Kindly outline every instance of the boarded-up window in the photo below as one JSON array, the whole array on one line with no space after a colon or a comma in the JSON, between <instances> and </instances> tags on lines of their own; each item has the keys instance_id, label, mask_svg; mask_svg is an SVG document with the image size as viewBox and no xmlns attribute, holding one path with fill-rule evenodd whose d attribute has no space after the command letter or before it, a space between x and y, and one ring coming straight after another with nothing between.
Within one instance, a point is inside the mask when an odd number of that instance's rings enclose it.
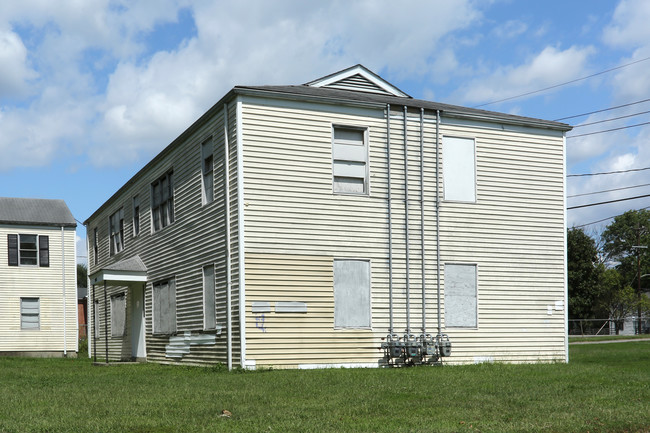
<instances>
[{"instance_id":1,"label":"boarded-up window","mask_svg":"<svg viewBox=\"0 0 650 433\"><path fill-rule=\"evenodd\" d=\"M215 293L215 284L214 265L203 267L203 289L204 311L204 328L207 330L212 330L216 328L216 316Z\"/></svg>"},{"instance_id":2,"label":"boarded-up window","mask_svg":"<svg viewBox=\"0 0 650 433\"><path fill-rule=\"evenodd\" d=\"M444 273L445 317L445 323L447 327L466 327L473 328L477 327L477 269L476 265L470 264L445 264Z\"/></svg>"},{"instance_id":3,"label":"boarded-up window","mask_svg":"<svg viewBox=\"0 0 650 433\"><path fill-rule=\"evenodd\" d=\"M126 327L126 297L124 293L120 293L111 297L111 337L122 337L125 335Z\"/></svg>"},{"instance_id":4,"label":"boarded-up window","mask_svg":"<svg viewBox=\"0 0 650 433\"><path fill-rule=\"evenodd\" d=\"M101 327L99 322L100 318L100 312L99 308L100 304L98 300L95 300L93 310L94 319L92 324L95 338L101 338Z\"/></svg>"},{"instance_id":5,"label":"boarded-up window","mask_svg":"<svg viewBox=\"0 0 650 433\"><path fill-rule=\"evenodd\" d=\"M159 334L170 334L176 332L176 308L175 283L172 278L171 280L160 282L153 284L153 332Z\"/></svg>"},{"instance_id":6,"label":"boarded-up window","mask_svg":"<svg viewBox=\"0 0 650 433\"><path fill-rule=\"evenodd\" d=\"M443 137L443 171L444 199L452 201L475 202L476 198L475 147L475 143L473 139L452 137Z\"/></svg>"},{"instance_id":7,"label":"boarded-up window","mask_svg":"<svg viewBox=\"0 0 650 433\"><path fill-rule=\"evenodd\" d=\"M212 138L210 138L201 144L202 165L202 204L207 204L213 202L213 151Z\"/></svg>"},{"instance_id":8,"label":"boarded-up window","mask_svg":"<svg viewBox=\"0 0 650 433\"><path fill-rule=\"evenodd\" d=\"M370 262L366 260L334 260L334 300L335 304L334 313L334 326L337 328L369 328L371 325L371 302L370 279Z\"/></svg>"},{"instance_id":9,"label":"boarded-up window","mask_svg":"<svg viewBox=\"0 0 650 433\"><path fill-rule=\"evenodd\" d=\"M333 131L333 164L332 168L333 174L333 191L338 193L361 194L368 194L368 152L365 129L334 126Z\"/></svg>"},{"instance_id":10,"label":"boarded-up window","mask_svg":"<svg viewBox=\"0 0 650 433\"><path fill-rule=\"evenodd\" d=\"M40 329L40 298L21 298L21 329Z\"/></svg>"}]
</instances>

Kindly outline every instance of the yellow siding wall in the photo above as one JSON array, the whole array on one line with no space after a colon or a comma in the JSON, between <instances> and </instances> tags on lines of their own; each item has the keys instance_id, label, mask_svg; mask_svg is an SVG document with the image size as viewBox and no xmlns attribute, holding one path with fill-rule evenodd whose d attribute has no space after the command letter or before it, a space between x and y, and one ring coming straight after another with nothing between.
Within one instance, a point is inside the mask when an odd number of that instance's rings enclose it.
<instances>
[{"instance_id":1,"label":"yellow siding wall","mask_svg":"<svg viewBox=\"0 0 650 433\"><path fill-rule=\"evenodd\" d=\"M63 237L65 261L65 347L64 345L64 305L62 236L60 227L17 226L4 225L0 227L0 352L52 352L63 353L64 349L73 355L77 350L78 344L77 299L76 285L75 228L65 228ZM32 234L49 236L49 267L15 266L8 266L8 257L7 234ZM21 330L20 297L40 297L40 330Z\"/></svg>"},{"instance_id":2,"label":"yellow siding wall","mask_svg":"<svg viewBox=\"0 0 650 433\"><path fill-rule=\"evenodd\" d=\"M378 348L389 330L388 213L387 195L386 110L260 100L248 97L243 104L243 120L246 290L247 358L260 365L293 366L303 364L378 364L381 353ZM565 359L564 309L557 302L564 301L564 277L563 142L561 133L442 119L439 138L447 135L476 138L477 204L440 203L442 309L444 314L444 263L475 263L478 267L478 329L445 329L453 343L451 362L465 363L489 359L518 362ZM436 180L435 113L427 112L424 118L424 203L420 204L420 110L407 113L410 313L410 332L421 333L422 286L421 273L423 261L426 269L426 310L427 332L436 333ZM391 167L394 331L402 335L407 327L403 109L397 106L391 113ZM371 260L372 308L372 331L333 330L333 303L332 262L338 258L358 258ZM364 197L332 194L332 124L368 127L370 163L370 194ZM307 302L307 314L272 313L265 317L266 333L255 327L260 318L251 309L253 301L277 302L288 300ZM420 217L424 205L426 256L422 258Z\"/></svg>"}]
</instances>

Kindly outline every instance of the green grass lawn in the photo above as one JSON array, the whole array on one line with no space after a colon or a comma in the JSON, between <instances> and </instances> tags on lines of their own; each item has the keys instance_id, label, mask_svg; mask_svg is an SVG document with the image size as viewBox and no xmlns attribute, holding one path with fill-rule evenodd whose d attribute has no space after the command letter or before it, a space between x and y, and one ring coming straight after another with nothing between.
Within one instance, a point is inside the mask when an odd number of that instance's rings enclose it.
<instances>
[{"instance_id":1,"label":"green grass lawn","mask_svg":"<svg viewBox=\"0 0 650 433\"><path fill-rule=\"evenodd\" d=\"M492 364L394 369L344 369L289 371L228 372L218 368L176 367L149 364L93 367L88 359L30 359L0 358L0 432L342 432L650 432L650 341L616 344L571 346L571 364L519 365ZM232 418L219 417L223 408L232 411Z\"/></svg>"}]
</instances>

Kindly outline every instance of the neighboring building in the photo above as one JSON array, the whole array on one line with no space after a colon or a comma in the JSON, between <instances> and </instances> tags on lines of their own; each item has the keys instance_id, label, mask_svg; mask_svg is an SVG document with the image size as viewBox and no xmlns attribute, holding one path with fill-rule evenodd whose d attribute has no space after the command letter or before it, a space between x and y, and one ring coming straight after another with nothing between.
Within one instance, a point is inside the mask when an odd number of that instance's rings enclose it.
<instances>
[{"instance_id":1,"label":"neighboring building","mask_svg":"<svg viewBox=\"0 0 650 433\"><path fill-rule=\"evenodd\" d=\"M235 87L124 185L85 222L88 232L92 350L99 360L144 359L155 362L305 368L325 366L373 366L437 360L447 335L454 348L445 360L450 363L568 361L565 225L565 124L414 99L359 64L302 86Z\"/></svg>"},{"instance_id":2,"label":"neighboring building","mask_svg":"<svg viewBox=\"0 0 650 433\"><path fill-rule=\"evenodd\" d=\"M77 287L77 303L78 317L79 339L87 339L87 320L88 314L87 303L88 305L87 296L87 287Z\"/></svg>"},{"instance_id":3,"label":"neighboring building","mask_svg":"<svg viewBox=\"0 0 650 433\"><path fill-rule=\"evenodd\" d=\"M11 198L0 197L0 355L23 356L76 356L78 344L76 281L76 222L63 200Z\"/></svg>"}]
</instances>

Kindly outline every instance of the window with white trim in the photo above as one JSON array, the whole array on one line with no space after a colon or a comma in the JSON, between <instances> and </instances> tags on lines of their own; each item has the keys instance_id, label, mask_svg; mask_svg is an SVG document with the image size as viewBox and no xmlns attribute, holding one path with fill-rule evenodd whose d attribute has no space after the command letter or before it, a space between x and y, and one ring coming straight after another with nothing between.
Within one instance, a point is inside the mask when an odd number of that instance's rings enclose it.
<instances>
[{"instance_id":1,"label":"window with white trim","mask_svg":"<svg viewBox=\"0 0 650 433\"><path fill-rule=\"evenodd\" d=\"M7 234L8 256L8 266L32 266L49 267L49 236L45 235L27 234Z\"/></svg>"},{"instance_id":2,"label":"window with white trim","mask_svg":"<svg viewBox=\"0 0 650 433\"><path fill-rule=\"evenodd\" d=\"M174 205L173 172L169 171L151 184L152 204L151 210L152 216L152 231L155 232L169 225L174 222Z\"/></svg>"},{"instance_id":3,"label":"window with white trim","mask_svg":"<svg viewBox=\"0 0 650 433\"><path fill-rule=\"evenodd\" d=\"M445 323L446 327L454 327L477 328L477 266L474 264L450 264L448 263L444 265L444 285L445 307Z\"/></svg>"},{"instance_id":4,"label":"window with white trim","mask_svg":"<svg viewBox=\"0 0 650 433\"><path fill-rule=\"evenodd\" d=\"M333 192L347 194L368 194L368 181L369 177L368 168L368 159L367 130L362 128L347 127L341 126L333 126L332 159Z\"/></svg>"},{"instance_id":5,"label":"window with white trim","mask_svg":"<svg viewBox=\"0 0 650 433\"><path fill-rule=\"evenodd\" d=\"M111 337L123 337L126 333L126 297L125 293L121 293L111 296Z\"/></svg>"},{"instance_id":6,"label":"window with white trim","mask_svg":"<svg viewBox=\"0 0 650 433\"><path fill-rule=\"evenodd\" d=\"M26 330L30 329L35 330L40 329L40 298L30 298L26 297L24 298L20 298L21 303L20 305L21 329Z\"/></svg>"},{"instance_id":7,"label":"window with white trim","mask_svg":"<svg viewBox=\"0 0 650 433\"><path fill-rule=\"evenodd\" d=\"M370 261L364 260L336 259L334 262L334 328L367 328L371 327L371 298L370 275Z\"/></svg>"},{"instance_id":8,"label":"window with white trim","mask_svg":"<svg viewBox=\"0 0 650 433\"><path fill-rule=\"evenodd\" d=\"M176 332L176 302L175 279L158 282L153 284L153 334L171 334Z\"/></svg>"},{"instance_id":9,"label":"window with white trim","mask_svg":"<svg viewBox=\"0 0 650 433\"><path fill-rule=\"evenodd\" d=\"M109 217L110 250L110 254L111 256L120 252L124 249L124 212L122 207L118 210Z\"/></svg>"},{"instance_id":10,"label":"window with white trim","mask_svg":"<svg viewBox=\"0 0 650 433\"><path fill-rule=\"evenodd\" d=\"M202 168L202 204L204 205L213 202L213 196L213 150L212 137L203 142L201 146Z\"/></svg>"},{"instance_id":11,"label":"window with white trim","mask_svg":"<svg viewBox=\"0 0 650 433\"><path fill-rule=\"evenodd\" d=\"M215 278L214 265L211 265L203 267L203 280L204 326L204 330L214 330L216 326Z\"/></svg>"},{"instance_id":12,"label":"window with white trim","mask_svg":"<svg viewBox=\"0 0 650 433\"><path fill-rule=\"evenodd\" d=\"M475 140L471 138L447 137L443 137L442 144L442 160L443 180L444 200L467 202L476 202L476 175L475 152Z\"/></svg>"}]
</instances>

